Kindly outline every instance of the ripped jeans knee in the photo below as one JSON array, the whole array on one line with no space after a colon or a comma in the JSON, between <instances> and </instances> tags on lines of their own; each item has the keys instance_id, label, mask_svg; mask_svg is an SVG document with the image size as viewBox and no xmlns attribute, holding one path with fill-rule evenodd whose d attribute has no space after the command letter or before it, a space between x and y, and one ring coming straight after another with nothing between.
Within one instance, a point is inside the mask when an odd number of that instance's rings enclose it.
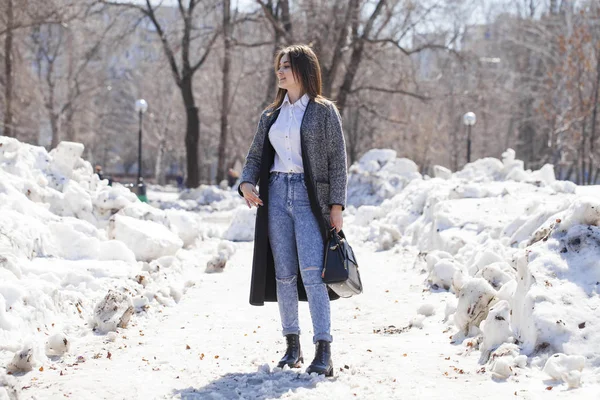
<instances>
[{"instance_id":1,"label":"ripped jeans knee","mask_svg":"<svg viewBox=\"0 0 600 400\"><path fill-rule=\"evenodd\" d=\"M304 285L307 286L324 285L321 275L322 271L322 266L309 266L301 270L302 277Z\"/></svg>"},{"instance_id":2,"label":"ripped jeans knee","mask_svg":"<svg viewBox=\"0 0 600 400\"><path fill-rule=\"evenodd\" d=\"M284 277L276 277L276 281L282 284L287 285L296 284L297 280L297 275L290 275L292 276Z\"/></svg>"}]
</instances>

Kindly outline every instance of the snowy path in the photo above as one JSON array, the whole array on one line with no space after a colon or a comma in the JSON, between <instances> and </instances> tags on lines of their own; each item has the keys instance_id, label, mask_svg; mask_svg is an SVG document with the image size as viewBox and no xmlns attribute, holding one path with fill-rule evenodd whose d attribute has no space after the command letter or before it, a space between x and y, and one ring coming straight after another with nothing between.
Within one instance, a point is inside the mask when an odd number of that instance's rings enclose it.
<instances>
[{"instance_id":1,"label":"snowy path","mask_svg":"<svg viewBox=\"0 0 600 400\"><path fill-rule=\"evenodd\" d=\"M22 399L171 399L270 399L275 398L298 399L420 399L593 398L592 394L581 389L569 393L564 385L549 391L545 389L550 384L539 372L533 377L515 377L506 382L494 382L488 373L478 374L478 354L460 355L465 346L450 344L443 322L446 293L431 293L423 291L424 276L414 271L415 251L405 249L403 255L392 252L372 253L363 248L357 250L366 292L352 299L342 299L332 303L334 335L333 353L336 378L327 379L289 371L265 372L264 364L274 367L285 345L280 333L276 306L252 307L247 302L252 243L238 243L236 252L222 274L208 274L198 271L200 283L188 291L176 307L166 307L148 317L136 316L128 329L122 331L113 343L105 337L90 335L85 342L79 342L74 353L41 370L19 377ZM423 329L409 329L402 333L384 335L373 331L393 325L397 328L405 327L416 314L416 308L426 302L436 305L436 314L425 320ZM312 359L310 321L306 304L301 304L302 345L308 362ZM75 365L77 356L83 355L86 360ZM399 265L394 260L405 260Z\"/></svg>"}]
</instances>

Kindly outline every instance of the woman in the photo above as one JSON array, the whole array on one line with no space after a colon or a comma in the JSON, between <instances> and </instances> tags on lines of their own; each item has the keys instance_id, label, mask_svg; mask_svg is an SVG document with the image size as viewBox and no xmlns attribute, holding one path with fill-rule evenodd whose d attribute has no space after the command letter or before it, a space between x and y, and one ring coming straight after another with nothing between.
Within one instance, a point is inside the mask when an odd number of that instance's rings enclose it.
<instances>
[{"instance_id":1,"label":"woman","mask_svg":"<svg viewBox=\"0 0 600 400\"><path fill-rule=\"evenodd\" d=\"M308 300L314 333L313 342L316 346L315 357L306 372L332 376L330 317L330 299L338 298L323 282L321 276L325 243L330 229L341 230L343 223L342 212L345 208L347 179L345 143L339 114L334 104L321 96L321 71L316 55L308 46L295 45L280 50L275 59L275 68L279 86L274 102L262 113L255 136L247 156L238 191L250 207L258 206L255 233L255 240L250 299L251 305L264 305L264 301L278 301L279 308L287 349L278 366L300 367L304 360L299 341L298 300ZM254 186L260 182L260 193Z\"/></svg>"}]
</instances>

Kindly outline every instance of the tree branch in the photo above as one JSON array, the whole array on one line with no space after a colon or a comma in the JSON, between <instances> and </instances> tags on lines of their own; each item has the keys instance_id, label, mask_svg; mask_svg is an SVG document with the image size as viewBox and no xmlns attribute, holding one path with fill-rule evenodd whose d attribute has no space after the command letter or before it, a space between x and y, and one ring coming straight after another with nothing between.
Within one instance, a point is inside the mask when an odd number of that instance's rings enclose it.
<instances>
[{"instance_id":1,"label":"tree branch","mask_svg":"<svg viewBox=\"0 0 600 400\"><path fill-rule=\"evenodd\" d=\"M177 85L181 86L182 77L176 62L173 50L167 39L166 34L157 19L155 14L155 10L150 3L150 0L146 0L146 7L140 5L129 3L120 3L108 0L99 0L101 3L114 6L137 10L150 19L156 29L162 44L170 66L171 66L171 70ZM161 2L155 7L160 7L162 4L162 0Z\"/></svg>"},{"instance_id":2,"label":"tree branch","mask_svg":"<svg viewBox=\"0 0 600 400\"><path fill-rule=\"evenodd\" d=\"M267 45L272 45L275 43L272 41L261 42L251 43L241 42L234 38L232 38L232 42L235 46L246 47L259 47Z\"/></svg>"},{"instance_id":3,"label":"tree branch","mask_svg":"<svg viewBox=\"0 0 600 400\"><path fill-rule=\"evenodd\" d=\"M293 37L284 27L275 17L272 12L268 7L266 3L263 2L263 0L255 0L262 8L265 16L269 21L274 29L285 38L287 43L293 43L294 41Z\"/></svg>"},{"instance_id":4,"label":"tree branch","mask_svg":"<svg viewBox=\"0 0 600 400\"><path fill-rule=\"evenodd\" d=\"M206 60L211 50L213 45L221 33L221 29L216 29L213 36L207 45L206 50L205 52L197 63L191 67L191 72L192 74L199 69L199 68Z\"/></svg>"},{"instance_id":5,"label":"tree branch","mask_svg":"<svg viewBox=\"0 0 600 400\"><path fill-rule=\"evenodd\" d=\"M396 124L403 125L407 124L405 120L399 120L386 116L378 112L377 109L369 107L363 104L359 105L359 109L362 109L377 117L379 119L380 119Z\"/></svg>"},{"instance_id":6,"label":"tree branch","mask_svg":"<svg viewBox=\"0 0 600 400\"><path fill-rule=\"evenodd\" d=\"M365 90L375 91L380 92L392 94L400 94L405 95L416 98L423 102L428 102L431 98L426 96L415 93L400 89L395 89L381 88L370 86L361 86L350 90L349 93L354 93Z\"/></svg>"}]
</instances>

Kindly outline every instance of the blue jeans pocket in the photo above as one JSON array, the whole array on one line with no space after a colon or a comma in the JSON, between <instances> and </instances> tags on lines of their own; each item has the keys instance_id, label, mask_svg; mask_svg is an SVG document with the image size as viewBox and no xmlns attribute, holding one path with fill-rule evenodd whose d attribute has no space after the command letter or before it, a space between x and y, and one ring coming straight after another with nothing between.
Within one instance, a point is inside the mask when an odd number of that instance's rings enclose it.
<instances>
[{"instance_id":1,"label":"blue jeans pocket","mask_svg":"<svg viewBox=\"0 0 600 400\"><path fill-rule=\"evenodd\" d=\"M276 180L277 176L277 174L273 173L271 173L269 177L269 185L270 185Z\"/></svg>"}]
</instances>

